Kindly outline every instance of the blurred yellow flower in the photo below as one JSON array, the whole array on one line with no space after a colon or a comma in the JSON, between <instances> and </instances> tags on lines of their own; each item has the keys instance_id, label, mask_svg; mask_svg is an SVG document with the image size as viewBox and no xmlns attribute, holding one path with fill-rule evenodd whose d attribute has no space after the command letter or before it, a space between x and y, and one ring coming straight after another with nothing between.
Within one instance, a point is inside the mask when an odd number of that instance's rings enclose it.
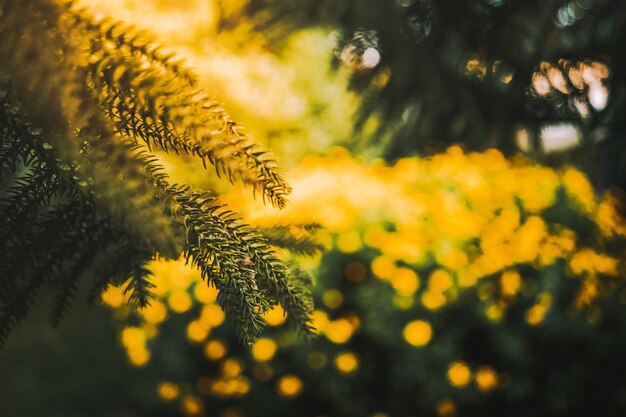
<instances>
[{"instance_id":1,"label":"blurred yellow flower","mask_svg":"<svg viewBox=\"0 0 626 417\"><path fill-rule=\"evenodd\" d=\"M409 296L415 293L419 287L419 280L417 274L413 270L406 268L398 268L393 274L390 279L391 284L398 294L405 296Z\"/></svg>"},{"instance_id":2,"label":"blurred yellow flower","mask_svg":"<svg viewBox=\"0 0 626 417\"><path fill-rule=\"evenodd\" d=\"M498 382L498 375L492 367L487 366L483 366L478 369L475 376L475 380L476 384L481 391L488 391L493 389L497 386Z\"/></svg>"},{"instance_id":3,"label":"blurred yellow flower","mask_svg":"<svg viewBox=\"0 0 626 417\"><path fill-rule=\"evenodd\" d=\"M529 309L526 313L526 320L529 325L534 326L540 325L544 320L546 314L552 303L552 296L548 293L544 292L539 295L536 304Z\"/></svg>"},{"instance_id":4,"label":"blurred yellow flower","mask_svg":"<svg viewBox=\"0 0 626 417\"><path fill-rule=\"evenodd\" d=\"M577 252L570 260L569 264L571 271L575 274L589 273L593 274L598 273L611 276L617 276L619 272L619 261L616 259L604 254L597 253L591 249L585 248Z\"/></svg>"},{"instance_id":5,"label":"blurred yellow flower","mask_svg":"<svg viewBox=\"0 0 626 417\"><path fill-rule=\"evenodd\" d=\"M396 266L395 261L391 258L385 255L381 255L372 261L371 266L372 271L376 277L384 279L389 279L394 274L396 270Z\"/></svg>"},{"instance_id":6,"label":"blurred yellow flower","mask_svg":"<svg viewBox=\"0 0 626 417\"><path fill-rule=\"evenodd\" d=\"M354 230L349 230L340 234L337 238L336 245L339 250L345 253L353 253L358 251L362 247L362 243L360 235L358 231Z\"/></svg>"},{"instance_id":7,"label":"blurred yellow flower","mask_svg":"<svg viewBox=\"0 0 626 417\"><path fill-rule=\"evenodd\" d=\"M432 329L429 323L425 321L421 320L416 320L409 323L405 326L403 331L403 335L406 341L410 344L414 346L423 346L429 343L432 337Z\"/></svg>"},{"instance_id":8,"label":"blurred yellow flower","mask_svg":"<svg viewBox=\"0 0 626 417\"><path fill-rule=\"evenodd\" d=\"M147 365L149 361L151 356L149 351L143 346L133 346L128 348L127 349L127 354L130 361L133 366L140 367Z\"/></svg>"},{"instance_id":9,"label":"blurred yellow flower","mask_svg":"<svg viewBox=\"0 0 626 417\"><path fill-rule=\"evenodd\" d=\"M317 334L321 333L325 331L329 322L328 315L323 310L315 309L311 315L312 324Z\"/></svg>"},{"instance_id":10,"label":"blurred yellow flower","mask_svg":"<svg viewBox=\"0 0 626 417\"><path fill-rule=\"evenodd\" d=\"M429 289L438 292L443 292L449 289L453 285L453 281L451 276L446 270L438 269L433 272L429 278Z\"/></svg>"},{"instance_id":11,"label":"blurred yellow flower","mask_svg":"<svg viewBox=\"0 0 626 417\"><path fill-rule=\"evenodd\" d=\"M282 307L278 305L274 306L274 307L264 314L263 318L269 326L280 326L285 322L286 318L286 314Z\"/></svg>"},{"instance_id":12,"label":"blurred yellow flower","mask_svg":"<svg viewBox=\"0 0 626 417\"><path fill-rule=\"evenodd\" d=\"M198 416L203 414L204 408L204 404L201 398L193 395L186 395L181 401L180 407L183 414L187 416Z\"/></svg>"},{"instance_id":13,"label":"blurred yellow flower","mask_svg":"<svg viewBox=\"0 0 626 417\"><path fill-rule=\"evenodd\" d=\"M592 213L595 208L596 200L593 188L583 173L573 168L568 168L562 175L562 180L568 194L574 198L586 212Z\"/></svg>"},{"instance_id":14,"label":"blurred yellow flower","mask_svg":"<svg viewBox=\"0 0 626 417\"><path fill-rule=\"evenodd\" d=\"M148 323L153 324L157 324L163 322L167 317L167 310L163 303L158 300L151 300L150 305L138 310L138 312L144 320Z\"/></svg>"},{"instance_id":15,"label":"blurred yellow flower","mask_svg":"<svg viewBox=\"0 0 626 417\"><path fill-rule=\"evenodd\" d=\"M232 378L236 377L240 375L243 369L242 363L238 359L230 358L224 361L221 366L221 371L223 376L227 378Z\"/></svg>"},{"instance_id":16,"label":"blurred yellow flower","mask_svg":"<svg viewBox=\"0 0 626 417\"><path fill-rule=\"evenodd\" d=\"M193 320L188 323L187 328L187 337L190 341L195 342L201 342L208 337L210 328L203 322L198 320Z\"/></svg>"},{"instance_id":17,"label":"blurred yellow flower","mask_svg":"<svg viewBox=\"0 0 626 417\"><path fill-rule=\"evenodd\" d=\"M124 289L122 286L117 286L109 285L106 290L102 293L101 298L103 302L112 308L116 308L121 306L125 302Z\"/></svg>"},{"instance_id":18,"label":"blurred yellow flower","mask_svg":"<svg viewBox=\"0 0 626 417\"><path fill-rule=\"evenodd\" d=\"M157 391L159 396L164 400L169 401L176 399L179 395L180 391L178 385L167 381L164 381L158 385Z\"/></svg>"},{"instance_id":19,"label":"blurred yellow flower","mask_svg":"<svg viewBox=\"0 0 626 417\"><path fill-rule=\"evenodd\" d=\"M223 358L226 354L227 350L226 345L222 341L216 340L211 340L205 345L204 352L205 357L212 361L217 361Z\"/></svg>"},{"instance_id":20,"label":"blurred yellow flower","mask_svg":"<svg viewBox=\"0 0 626 417\"><path fill-rule=\"evenodd\" d=\"M463 387L467 385L470 381L472 374L468 366L463 362L453 362L448 369L447 376L451 384L456 387Z\"/></svg>"},{"instance_id":21,"label":"blurred yellow flower","mask_svg":"<svg viewBox=\"0 0 626 417\"><path fill-rule=\"evenodd\" d=\"M354 372L358 367L358 359L356 355L352 352L342 352L336 356L335 361L335 365L340 372L346 374Z\"/></svg>"},{"instance_id":22,"label":"blurred yellow flower","mask_svg":"<svg viewBox=\"0 0 626 417\"><path fill-rule=\"evenodd\" d=\"M445 296L441 293L436 291L429 290L422 293L421 299L422 303L427 309L435 311L439 309L445 305L447 300Z\"/></svg>"},{"instance_id":23,"label":"blurred yellow flower","mask_svg":"<svg viewBox=\"0 0 626 417\"><path fill-rule=\"evenodd\" d=\"M203 307L200 314L199 321L203 323L206 327L215 327L220 326L223 322L225 318L225 313L219 305L215 304L208 304Z\"/></svg>"},{"instance_id":24,"label":"blurred yellow flower","mask_svg":"<svg viewBox=\"0 0 626 417\"><path fill-rule=\"evenodd\" d=\"M325 333L326 337L332 342L338 344L342 344L347 342L351 338L353 333L355 329L348 319L341 318L340 319L329 322L326 328Z\"/></svg>"},{"instance_id":25,"label":"blurred yellow flower","mask_svg":"<svg viewBox=\"0 0 626 417\"><path fill-rule=\"evenodd\" d=\"M217 300L218 291L215 287L209 286L203 282L197 282L194 287L194 295L196 300L204 304L208 304L213 303Z\"/></svg>"},{"instance_id":26,"label":"blurred yellow flower","mask_svg":"<svg viewBox=\"0 0 626 417\"><path fill-rule=\"evenodd\" d=\"M618 208L619 198L614 192L606 192L603 197L598 207L596 215L596 220L603 235L608 236L618 235L623 237L626 236L626 223L620 220L620 216Z\"/></svg>"},{"instance_id":27,"label":"blurred yellow flower","mask_svg":"<svg viewBox=\"0 0 626 417\"><path fill-rule=\"evenodd\" d=\"M127 348L140 347L145 345L147 337L145 331L140 328L131 326L123 329L121 334L122 344Z\"/></svg>"},{"instance_id":28,"label":"blurred yellow flower","mask_svg":"<svg viewBox=\"0 0 626 417\"><path fill-rule=\"evenodd\" d=\"M521 277L517 271L511 270L513 271L507 271L502 274L500 279L501 291L503 296L508 297L513 297L517 293L521 286Z\"/></svg>"},{"instance_id":29,"label":"blurred yellow flower","mask_svg":"<svg viewBox=\"0 0 626 417\"><path fill-rule=\"evenodd\" d=\"M488 319L493 322L496 323L501 321L503 317L504 313L503 308L496 304L491 304L486 307L485 313Z\"/></svg>"},{"instance_id":30,"label":"blurred yellow flower","mask_svg":"<svg viewBox=\"0 0 626 417\"><path fill-rule=\"evenodd\" d=\"M285 375L278 380L277 385L277 390L279 394L284 397L294 397L298 395L303 389L303 384L300 378L294 375Z\"/></svg>"},{"instance_id":31,"label":"blurred yellow flower","mask_svg":"<svg viewBox=\"0 0 626 417\"><path fill-rule=\"evenodd\" d=\"M457 413L457 407L454 401L450 399L445 399L438 402L436 407L437 415L440 417L455 417Z\"/></svg>"},{"instance_id":32,"label":"blurred yellow flower","mask_svg":"<svg viewBox=\"0 0 626 417\"><path fill-rule=\"evenodd\" d=\"M177 313L183 313L189 310L192 306L192 300L190 296L186 291L181 289L177 289L170 293L168 299L168 303L171 310Z\"/></svg>"},{"instance_id":33,"label":"blurred yellow flower","mask_svg":"<svg viewBox=\"0 0 626 417\"><path fill-rule=\"evenodd\" d=\"M255 360L263 362L272 359L276 353L277 347L276 343L272 339L268 338L260 338L252 345L251 350L252 355Z\"/></svg>"}]
</instances>

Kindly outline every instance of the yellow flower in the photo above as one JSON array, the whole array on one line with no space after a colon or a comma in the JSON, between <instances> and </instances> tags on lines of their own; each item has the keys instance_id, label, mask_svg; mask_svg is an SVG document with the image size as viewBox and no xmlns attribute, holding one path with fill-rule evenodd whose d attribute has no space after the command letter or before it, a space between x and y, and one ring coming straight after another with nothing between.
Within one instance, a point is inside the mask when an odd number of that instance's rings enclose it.
<instances>
[{"instance_id":1,"label":"yellow flower","mask_svg":"<svg viewBox=\"0 0 626 417\"><path fill-rule=\"evenodd\" d=\"M493 389L497 386L498 382L498 375L492 367L487 366L483 366L478 369L476 373L475 380L476 384L481 391L488 391Z\"/></svg>"},{"instance_id":2,"label":"yellow flower","mask_svg":"<svg viewBox=\"0 0 626 417\"><path fill-rule=\"evenodd\" d=\"M269 326L280 326L285 322L286 318L286 314L282 307L277 305L270 310L264 314L263 318Z\"/></svg>"},{"instance_id":3,"label":"yellow flower","mask_svg":"<svg viewBox=\"0 0 626 417\"><path fill-rule=\"evenodd\" d=\"M438 402L436 407L437 415L440 417L452 417L456 416L457 412L457 407L453 400L449 399L445 399Z\"/></svg>"},{"instance_id":4,"label":"yellow flower","mask_svg":"<svg viewBox=\"0 0 626 417\"><path fill-rule=\"evenodd\" d=\"M521 286L521 277L517 271L507 271L502 274L500 279L501 291L503 296L509 297L513 297L517 293Z\"/></svg>"},{"instance_id":5,"label":"yellow flower","mask_svg":"<svg viewBox=\"0 0 626 417\"><path fill-rule=\"evenodd\" d=\"M225 344L221 341L217 340L210 340L205 346L204 350L204 354L209 360L213 361L217 361L224 357L227 351Z\"/></svg>"},{"instance_id":6,"label":"yellow flower","mask_svg":"<svg viewBox=\"0 0 626 417\"><path fill-rule=\"evenodd\" d=\"M170 401L176 399L178 396L180 391L178 385L172 383L167 381L165 381L158 385L158 394L163 400Z\"/></svg>"},{"instance_id":7,"label":"yellow flower","mask_svg":"<svg viewBox=\"0 0 626 417\"><path fill-rule=\"evenodd\" d=\"M390 282L391 284L398 294L405 296L410 296L414 294L419 287L419 280L416 273L412 270L407 268L398 268L392 276L391 275Z\"/></svg>"},{"instance_id":8,"label":"yellow flower","mask_svg":"<svg viewBox=\"0 0 626 417\"><path fill-rule=\"evenodd\" d=\"M470 381L472 374L468 366L463 362L453 362L448 369L447 376L451 384L456 387L463 387L467 385Z\"/></svg>"},{"instance_id":9,"label":"yellow flower","mask_svg":"<svg viewBox=\"0 0 626 417\"><path fill-rule=\"evenodd\" d=\"M276 343L272 339L266 338L260 338L252 345L251 352L255 360L263 362L272 359L276 353L277 347Z\"/></svg>"},{"instance_id":10,"label":"yellow flower","mask_svg":"<svg viewBox=\"0 0 626 417\"><path fill-rule=\"evenodd\" d=\"M294 397L298 395L302 391L303 385L301 379L294 375L285 375L278 380L277 385L277 390L279 394L284 397Z\"/></svg>"},{"instance_id":11,"label":"yellow flower","mask_svg":"<svg viewBox=\"0 0 626 417\"><path fill-rule=\"evenodd\" d=\"M344 352L337 355L335 359L335 365L340 372L346 374L354 372L358 367L358 358L354 353L350 352Z\"/></svg>"},{"instance_id":12,"label":"yellow flower","mask_svg":"<svg viewBox=\"0 0 626 417\"><path fill-rule=\"evenodd\" d=\"M406 341L410 344L414 346L423 346L429 343L432 337L432 329L429 323L425 321L421 320L416 320L411 322L406 325L403 331L403 335Z\"/></svg>"},{"instance_id":13,"label":"yellow flower","mask_svg":"<svg viewBox=\"0 0 626 417\"><path fill-rule=\"evenodd\" d=\"M573 168L569 168L562 174L562 180L568 194L572 197L579 203L581 208L590 214L595 209L596 201L595 193L590 183L583 173Z\"/></svg>"},{"instance_id":14,"label":"yellow flower","mask_svg":"<svg viewBox=\"0 0 626 417\"><path fill-rule=\"evenodd\" d=\"M326 337L332 342L336 344L342 344L347 342L352 336L355 330L353 326L350 321L344 318L340 318L340 319L329 322L326 328L325 333Z\"/></svg>"}]
</instances>

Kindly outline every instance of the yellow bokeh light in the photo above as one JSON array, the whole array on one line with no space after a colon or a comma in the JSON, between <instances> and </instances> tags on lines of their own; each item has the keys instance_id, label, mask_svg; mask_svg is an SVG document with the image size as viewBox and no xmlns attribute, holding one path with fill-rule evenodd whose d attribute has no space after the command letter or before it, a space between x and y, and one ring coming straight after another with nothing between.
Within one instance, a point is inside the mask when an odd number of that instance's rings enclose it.
<instances>
[{"instance_id":1,"label":"yellow bokeh light","mask_svg":"<svg viewBox=\"0 0 626 417\"><path fill-rule=\"evenodd\" d=\"M569 195L573 197L580 205L584 210L590 213L595 209L596 201L595 193L592 186L583 173L573 168L568 168L563 174L562 181Z\"/></svg>"},{"instance_id":2,"label":"yellow bokeh light","mask_svg":"<svg viewBox=\"0 0 626 417\"><path fill-rule=\"evenodd\" d=\"M210 340L205 346L204 350L204 354L206 358L212 361L217 361L221 359L226 355L227 351L227 347L222 341L218 340Z\"/></svg>"},{"instance_id":3,"label":"yellow bokeh light","mask_svg":"<svg viewBox=\"0 0 626 417\"><path fill-rule=\"evenodd\" d=\"M211 327L216 327L220 325L224 322L225 317L225 313L219 305L215 304L208 304L203 307L200 314L199 320L204 324Z\"/></svg>"},{"instance_id":4,"label":"yellow bokeh light","mask_svg":"<svg viewBox=\"0 0 626 417\"><path fill-rule=\"evenodd\" d=\"M342 233L337 236L336 244L338 249L342 252L347 253L353 253L358 251L362 246L362 241L359 232L355 230L349 230Z\"/></svg>"},{"instance_id":5,"label":"yellow bokeh light","mask_svg":"<svg viewBox=\"0 0 626 417\"><path fill-rule=\"evenodd\" d=\"M544 320L546 314L550 307L552 303L552 295L546 292L542 292L537 298L537 303L529 309L526 313L526 320L529 325L533 326L537 326L541 324Z\"/></svg>"},{"instance_id":6,"label":"yellow bokeh light","mask_svg":"<svg viewBox=\"0 0 626 417\"><path fill-rule=\"evenodd\" d=\"M341 292L337 289L330 289L325 291L322 297L322 299L325 305L330 308L333 309L340 307L343 302L343 296Z\"/></svg>"},{"instance_id":7,"label":"yellow bokeh light","mask_svg":"<svg viewBox=\"0 0 626 417\"><path fill-rule=\"evenodd\" d=\"M191 395L186 395L181 401L180 407L183 414L187 416L198 416L203 414L204 408L204 404L201 398Z\"/></svg>"},{"instance_id":8,"label":"yellow bokeh light","mask_svg":"<svg viewBox=\"0 0 626 417\"><path fill-rule=\"evenodd\" d=\"M438 417L455 417L457 414L457 407L454 401L450 399L445 399L438 402L436 408L437 413Z\"/></svg>"},{"instance_id":9,"label":"yellow bokeh light","mask_svg":"<svg viewBox=\"0 0 626 417\"><path fill-rule=\"evenodd\" d=\"M388 233L381 225L377 224L373 224L367 228L364 234L364 241L368 246L376 248L379 247L381 241L387 240Z\"/></svg>"},{"instance_id":10,"label":"yellow bokeh light","mask_svg":"<svg viewBox=\"0 0 626 417\"><path fill-rule=\"evenodd\" d=\"M335 365L340 372L346 374L355 372L357 370L359 362L357 357L354 353L350 352L344 352L337 355L335 359Z\"/></svg>"},{"instance_id":11,"label":"yellow bokeh light","mask_svg":"<svg viewBox=\"0 0 626 417\"><path fill-rule=\"evenodd\" d=\"M547 309L544 305L535 305L529 309L526 314L526 319L527 323L533 326L540 325L544 320Z\"/></svg>"},{"instance_id":12,"label":"yellow bokeh light","mask_svg":"<svg viewBox=\"0 0 626 417\"><path fill-rule=\"evenodd\" d=\"M438 292L442 292L446 291L453 285L453 281L451 276L446 270L438 269L433 272L429 278L428 285L430 289Z\"/></svg>"},{"instance_id":13,"label":"yellow bokeh light","mask_svg":"<svg viewBox=\"0 0 626 417\"><path fill-rule=\"evenodd\" d=\"M165 382L160 383L157 390L159 397L166 401L171 401L178 398L180 391L179 386L173 383L167 381L163 381Z\"/></svg>"},{"instance_id":14,"label":"yellow bokeh light","mask_svg":"<svg viewBox=\"0 0 626 417\"><path fill-rule=\"evenodd\" d=\"M342 344L347 342L352 336L355 330L353 326L350 321L344 318L332 321L327 325L325 332L326 337L332 342L338 344Z\"/></svg>"},{"instance_id":15,"label":"yellow bokeh light","mask_svg":"<svg viewBox=\"0 0 626 417\"><path fill-rule=\"evenodd\" d=\"M121 335L122 343L127 349L135 347L142 347L146 342L146 334L144 329L130 326L123 329Z\"/></svg>"},{"instance_id":16,"label":"yellow bokeh light","mask_svg":"<svg viewBox=\"0 0 626 417\"><path fill-rule=\"evenodd\" d=\"M445 305L447 301L446 297L440 292L434 291L429 291L422 293L421 299L422 303L427 309L435 311L439 309Z\"/></svg>"},{"instance_id":17,"label":"yellow bokeh light","mask_svg":"<svg viewBox=\"0 0 626 417\"><path fill-rule=\"evenodd\" d=\"M485 313L488 319L493 322L496 323L501 321L504 315L504 310L499 305L495 304L491 304L486 307Z\"/></svg>"},{"instance_id":18,"label":"yellow bokeh light","mask_svg":"<svg viewBox=\"0 0 626 417\"><path fill-rule=\"evenodd\" d=\"M168 298L168 303L171 309L172 310L177 313L183 313L187 311L191 308L192 304L192 300L190 296L186 291L182 289L172 291Z\"/></svg>"},{"instance_id":19,"label":"yellow bokeh light","mask_svg":"<svg viewBox=\"0 0 626 417\"><path fill-rule=\"evenodd\" d=\"M475 382L478 388L482 391L488 391L493 389L497 387L498 381L498 375L492 367L487 366L483 366L478 369L475 376Z\"/></svg>"},{"instance_id":20,"label":"yellow bokeh light","mask_svg":"<svg viewBox=\"0 0 626 417\"><path fill-rule=\"evenodd\" d=\"M221 369L223 376L227 378L232 378L236 377L240 375L243 369L242 363L238 359L230 358L225 360L222 364Z\"/></svg>"},{"instance_id":21,"label":"yellow bokeh light","mask_svg":"<svg viewBox=\"0 0 626 417\"><path fill-rule=\"evenodd\" d=\"M614 192L606 192L603 197L598 207L596 215L596 220L604 236L610 236L617 235L622 237L626 236L626 223L620 220L622 217L619 213L620 198Z\"/></svg>"},{"instance_id":22,"label":"yellow bokeh light","mask_svg":"<svg viewBox=\"0 0 626 417\"><path fill-rule=\"evenodd\" d=\"M208 337L209 331L209 327L204 323L198 320L195 320L188 323L187 328L187 337L190 341L195 342L201 342Z\"/></svg>"},{"instance_id":23,"label":"yellow bokeh light","mask_svg":"<svg viewBox=\"0 0 626 417\"><path fill-rule=\"evenodd\" d=\"M426 321L422 320L416 320L409 323L404 327L403 334L405 340L410 344L414 346L423 346L429 343L432 337L432 328L430 324Z\"/></svg>"},{"instance_id":24,"label":"yellow bokeh light","mask_svg":"<svg viewBox=\"0 0 626 417\"><path fill-rule=\"evenodd\" d=\"M467 385L470 381L472 374L468 366L463 362L453 362L448 369L447 375L448 379L453 386L458 387L463 387Z\"/></svg>"},{"instance_id":25,"label":"yellow bokeh light","mask_svg":"<svg viewBox=\"0 0 626 417\"><path fill-rule=\"evenodd\" d=\"M200 302L204 304L208 304L213 303L217 300L218 291L214 286L209 286L203 282L197 282L194 287L194 295L196 299Z\"/></svg>"},{"instance_id":26,"label":"yellow bokeh light","mask_svg":"<svg viewBox=\"0 0 626 417\"><path fill-rule=\"evenodd\" d=\"M134 346L127 349L127 353L129 360L133 366L140 367L147 365L150 360L151 355L149 351L143 346Z\"/></svg>"},{"instance_id":27,"label":"yellow bokeh light","mask_svg":"<svg viewBox=\"0 0 626 417\"><path fill-rule=\"evenodd\" d=\"M112 308L117 308L121 306L125 301L124 288L120 286L109 285L106 290L102 293L101 298L103 302Z\"/></svg>"},{"instance_id":28,"label":"yellow bokeh light","mask_svg":"<svg viewBox=\"0 0 626 417\"><path fill-rule=\"evenodd\" d=\"M158 324L164 321L167 317L167 310L163 303L157 300L152 300L149 305L143 308L138 310L139 313L147 323L154 324Z\"/></svg>"},{"instance_id":29,"label":"yellow bokeh light","mask_svg":"<svg viewBox=\"0 0 626 417\"><path fill-rule=\"evenodd\" d=\"M260 361L267 361L273 358L275 354L277 349L277 345L272 339L268 338L260 338L252 345L251 352L255 360Z\"/></svg>"},{"instance_id":30,"label":"yellow bokeh light","mask_svg":"<svg viewBox=\"0 0 626 417\"><path fill-rule=\"evenodd\" d=\"M311 315L312 324L317 334L324 332L328 326L329 320L327 313L322 310L315 309Z\"/></svg>"},{"instance_id":31,"label":"yellow bokeh light","mask_svg":"<svg viewBox=\"0 0 626 417\"><path fill-rule=\"evenodd\" d=\"M294 375L285 375L278 380L277 385L277 390L279 394L284 397L295 397L301 392L303 388L303 384L301 379Z\"/></svg>"},{"instance_id":32,"label":"yellow bokeh light","mask_svg":"<svg viewBox=\"0 0 626 417\"><path fill-rule=\"evenodd\" d=\"M399 295L408 296L413 295L419 287L419 280L417 274L413 270L406 268L398 268L390 278L390 282L393 287Z\"/></svg>"},{"instance_id":33,"label":"yellow bokeh light","mask_svg":"<svg viewBox=\"0 0 626 417\"><path fill-rule=\"evenodd\" d=\"M283 324L286 320L286 313L280 305L276 305L271 309L264 314L263 318L269 326L279 326Z\"/></svg>"},{"instance_id":34,"label":"yellow bokeh light","mask_svg":"<svg viewBox=\"0 0 626 417\"><path fill-rule=\"evenodd\" d=\"M502 274L500 280L501 290L503 295L507 297L513 297L517 293L521 286L521 277L517 271L507 271Z\"/></svg>"},{"instance_id":35,"label":"yellow bokeh light","mask_svg":"<svg viewBox=\"0 0 626 417\"><path fill-rule=\"evenodd\" d=\"M384 255L381 255L373 260L371 264L371 269L375 276L382 279L388 279L392 276L396 269L396 265L395 260L391 258Z\"/></svg>"},{"instance_id":36,"label":"yellow bokeh light","mask_svg":"<svg viewBox=\"0 0 626 417\"><path fill-rule=\"evenodd\" d=\"M617 276L619 273L619 261L616 259L601 253L597 253L591 249L587 248L584 248L574 254L569 263L569 267L574 274L579 275L586 273L594 274L598 273L611 276Z\"/></svg>"}]
</instances>

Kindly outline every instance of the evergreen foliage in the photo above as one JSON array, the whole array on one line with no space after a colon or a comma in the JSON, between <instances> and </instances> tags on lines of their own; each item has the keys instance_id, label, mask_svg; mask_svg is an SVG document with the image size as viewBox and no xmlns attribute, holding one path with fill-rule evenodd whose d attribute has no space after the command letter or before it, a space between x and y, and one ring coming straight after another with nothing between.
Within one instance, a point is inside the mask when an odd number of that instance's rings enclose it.
<instances>
[{"instance_id":1,"label":"evergreen foliage","mask_svg":"<svg viewBox=\"0 0 626 417\"><path fill-rule=\"evenodd\" d=\"M287 229L267 230L269 241L261 231L244 224L237 215L218 203L215 195L171 182L152 149L197 157L205 167L213 166L218 174L248 185L270 203L283 208L290 190L269 151L251 141L218 103L198 89L195 76L171 56L163 53L149 36L112 20L97 21L71 3L60 4L53 0L18 1L0 1L0 256L0 344L4 343L11 329L25 316L38 291L47 285L57 292L52 313L52 323L57 325L65 313L81 278L92 280L93 299L110 284L124 284L135 306L144 307L150 303L152 285L146 264L156 257L176 258L182 256L201 269L203 279L220 290L219 303L236 323L240 338L251 343L263 328L262 313L279 303L299 327L308 333L311 304L307 280L297 268L287 266L272 248L277 235L282 243L295 244L297 251L310 253L318 248L309 238L289 238Z\"/></svg>"},{"instance_id":2,"label":"evergreen foliage","mask_svg":"<svg viewBox=\"0 0 626 417\"><path fill-rule=\"evenodd\" d=\"M558 123L568 123L580 130L581 146L563 155L552 155L543 160L555 165L567 158L591 174L596 185L626 185L626 174L623 115L626 108L626 62L622 49L626 35L626 7L621 0L442 0L400 0L391 2L376 0L310 1L250 0L245 7L245 12L231 15L222 25L225 30L236 25L247 15L258 30L268 37L270 45L280 48L287 34L311 27L323 27L335 30L337 44L335 64L348 66L353 70L352 87L362 94L361 112L356 121L357 129L379 125L377 144L384 143L381 152L391 160L416 152L430 154L442 151L451 144L462 143L468 148L478 150L495 147L509 154L517 151L516 134L522 130L528 134L528 150L538 158L546 148L541 141L541 128ZM604 82L608 92L608 104L596 102L590 94L591 87L577 79L577 69L597 61L609 69ZM533 75L550 71L547 91L536 92L531 82ZM364 62L367 50L381 58Z\"/></svg>"}]
</instances>

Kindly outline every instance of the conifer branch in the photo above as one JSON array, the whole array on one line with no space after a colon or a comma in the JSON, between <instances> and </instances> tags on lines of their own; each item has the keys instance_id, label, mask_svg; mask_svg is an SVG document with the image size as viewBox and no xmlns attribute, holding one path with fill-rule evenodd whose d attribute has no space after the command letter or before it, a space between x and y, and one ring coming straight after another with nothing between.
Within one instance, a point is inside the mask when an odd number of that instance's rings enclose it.
<instances>
[{"instance_id":1,"label":"conifer branch","mask_svg":"<svg viewBox=\"0 0 626 417\"><path fill-rule=\"evenodd\" d=\"M237 326L243 341L253 341L265 325L261 315L274 304L281 304L295 323L308 332L311 299L302 274L287 267L259 231L243 224L236 215L217 205L215 198L170 183L151 150L155 146L166 151L194 155L231 180L246 183L276 206L282 207L290 190L270 153L250 140L216 102L197 90L195 77L142 34L108 19L95 24L85 11L75 9L72 2L60 6L55 0L34 0L25 4L0 0L0 215L4 221L0 228L0 344L26 313L36 293L47 285L56 291L51 321L58 325L78 287L78 280L90 271L95 297L110 283L124 284L132 304L141 307L149 303L152 285L147 263L158 256L178 257L181 253L201 270L203 278L219 289L218 301ZM312 252L314 244L305 238L290 240L278 231L284 243L301 252Z\"/></svg>"},{"instance_id":2,"label":"conifer branch","mask_svg":"<svg viewBox=\"0 0 626 417\"><path fill-rule=\"evenodd\" d=\"M105 103L111 117L120 132L132 133L131 137L140 138L150 146L155 144L167 151L182 152L200 157L205 165L209 163L215 167L218 174L225 174L232 181L239 180L250 185L276 206L283 207L286 201L286 196L291 191L280 174L275 160L269 152L250 140L217 102L206 97L204 93L196 89L194 84L181 83L175 73L165 76L160 69L145 65L145 61L132 54L124 54L123 44L106 47L100 38L92 41L91 49L96 50L87 68L95 87L100 93L100 99ZM126 35L122 33L116 39L124 39ZM147 126L153 134L144 130Z\"/></svg>"},{"instance_id":3,"label":"conifer branch","mask_svg":"<svg viewBox=\"0 0 626 417\"><path fill-rule=\"evenodd\" d=\"M270 228L260 228L260 231L267 240L269 244L282 248L286 248L297 254L308 256L314 255L322 251L325 248L309 234L309 231L316 226L303 225L295 234L290 226L274 226Z\"/></svg>"}]
</instances>

